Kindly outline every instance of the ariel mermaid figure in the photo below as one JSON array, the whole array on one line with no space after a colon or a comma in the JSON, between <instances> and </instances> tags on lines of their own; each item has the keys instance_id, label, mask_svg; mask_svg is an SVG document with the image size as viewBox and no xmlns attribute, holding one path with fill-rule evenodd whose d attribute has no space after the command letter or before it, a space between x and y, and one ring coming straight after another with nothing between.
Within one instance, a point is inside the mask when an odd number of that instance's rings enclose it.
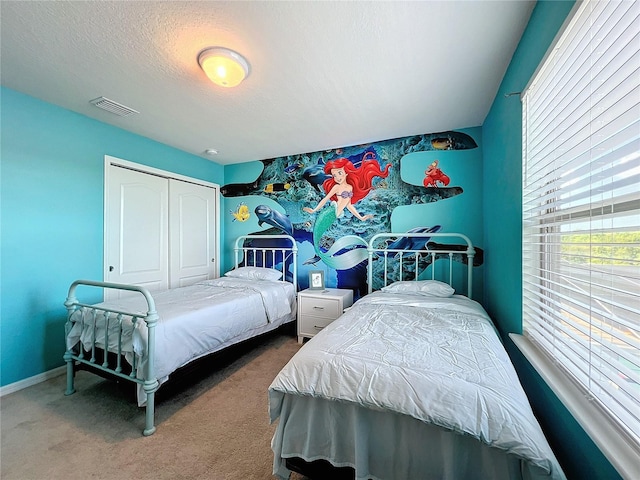
<instances>
[{"instance_id":1,"label":"ariel mermaid figure","mask_svg":"<svg viewBox=\"0 0 640 480\"><path fill-rule=\"evenodd\" d=\"M354 204L366 196L372 188L372 180L376 177L387 178L391 164L386 164L384 171L380 169L378 162L367 157L374 154L369 152L363 158L361 165L357 169L347 158L340 158L327 162L324 168L325 173L332 175L323 184L326 195L314 208L304 207L303 210L308 213L314 213L321 209L330 199L334 204L336 217L340 217L346 207L355 217L363 221L372 219L373 215L362 215L356 209Z\"/></svg>"}]
</instances>

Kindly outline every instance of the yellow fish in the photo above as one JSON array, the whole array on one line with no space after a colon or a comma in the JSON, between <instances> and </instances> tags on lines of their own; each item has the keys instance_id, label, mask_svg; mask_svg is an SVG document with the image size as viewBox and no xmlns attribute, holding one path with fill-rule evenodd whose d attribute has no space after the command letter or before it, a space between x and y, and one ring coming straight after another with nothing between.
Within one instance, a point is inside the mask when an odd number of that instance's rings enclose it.
<instances>
[{"instance_id":1,"label":"yellow fish","mask_svg":"<svg viewBox=\"0 0 640 480\"><path fill-rule=\"evenodd\" d=\"M285 191L287 190L292 186L288 183L271 183L273 184L268 184L264 189L265 194L266 193L271 193L281 191Z\"/></svg>"},{"instance_id":2,"label":"yellow fish","mask_svg":"<svg viewBox=\"0 0 640 480\"><path fill-rule=\"evenodd\" d=\"M449 150L453 149L454 142L451 138L447 137L439 137L431 140L432 147L437 150Z\"/></svg>"},{"instance_id":3,"label":"yellow fish","mask_svg":"<svg viewBox=\"0 0 640 480\"><path fill-rule=\"evenodd\" d=\"M243 222L248 220L250 216L250 214L249 209L247 205L243 203L240 203L237 207L235 212L231 210L230 211L231 215L234 217L233 221L238 221Z\"/></svg>"}]
</instances>

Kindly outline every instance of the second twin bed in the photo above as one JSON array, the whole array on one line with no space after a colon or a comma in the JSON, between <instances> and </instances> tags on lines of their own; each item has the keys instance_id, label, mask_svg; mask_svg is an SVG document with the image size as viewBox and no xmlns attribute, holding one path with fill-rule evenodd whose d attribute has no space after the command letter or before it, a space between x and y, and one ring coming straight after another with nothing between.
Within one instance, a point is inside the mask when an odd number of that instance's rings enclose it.
<instances>
[{"instance_id":1,"label":"second twin bed","mask_svg":"<svg viewBox=\"0 0 640 480\"><path fill-rule=\"evenodd\" d=\"M375 247L376 236L369 244L369 291L376 282L380 289L360 299L339 318L310 340L279 373L269 388L270 419L278 424L271 444L274 454L274 475L287 479L292 469L315 479L332 478L339 472L357 480L462 479L563 479L564 475L536 420L510 360L490 319L480 304L463 295L457 295L451 286L460 270L467 272L466 281L458 281L469 294L472 287L473 247L467 237L457 234L432 234L428 237L451 237L463 243L433 250L425 239L417 249L393 249L391 241ZM449 259L448 268L435 268L435 258ZM443 282L435 280L436 271L443 271L448 278ZM463 252L465 269L453 264ZM407 243L420 244L418 233ZM424 280L426 263L432 278Z\"/></svg>"}]
</instances>

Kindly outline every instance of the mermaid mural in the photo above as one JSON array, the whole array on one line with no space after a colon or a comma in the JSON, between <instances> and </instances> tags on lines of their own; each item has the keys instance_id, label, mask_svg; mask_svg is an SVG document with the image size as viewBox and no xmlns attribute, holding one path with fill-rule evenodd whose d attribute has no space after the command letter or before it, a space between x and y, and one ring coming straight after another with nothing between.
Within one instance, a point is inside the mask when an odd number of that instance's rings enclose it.
<instances>
[{"instance_id":1,"label":"mermaid mural","mask_svg":"<svg viewBox=\"0 0 640 480\"><path fill-rule=\"evenodd\" d=\"M303 210L308 213L314 213L320 209L331 199L335 209L336 217L340 217L346 207L355 217L363 221L371 219L373 215L361 215L355 208L354 204L366 196L372 188L372 179L376 177L387 178L391 164L387 164L384 171L380 170L378 162L372 159L373 155L370 151L364 155L361 165L358 169L345 157L327 162L324 168L324 172L332 176L326 179L323 184L326 195L315 208L304 207Z\"/></svg>"},{"instance_id":2,"label":"mermaid mural","mask_svg":"<svg viewBox=\"0 0 640 480\"><path fill-rule=\"evenodd\" d=\"M304 286L307 269L327 267L327 285L366 291L367 241L378 231L392 231L391 218L395 210L411 205L423 205L457 197L464 192L459 183L462 170L454 165L465 159L455 152L476 149L477 145L471 136L462 132L449 131L394 139L378 142L262 160L262 173L245 183L225 184L220 191L229 202L229 211L239 204L230 200L242 196L248 212L256 213L243 222L236 216L242 212L230 211L228 234L233 237L244 232L269 234L286 233L295 237L304 258L298 270L299 280ZM417 216L398 212L395 222L406 226L399 228L431 231L448 227L447 218L439 214L435 219L430 213L437 210L416 207ZM470 163L463 171L468 182L477 182L480 177L475 167L468 173ZM464 209L454 214L463 218L469 211ZM437 153L439 160L423 153ZM255 231L266 223L270 228ZM482 262L480 254L473 260ZM440 168L440 163L444 165L445 174Z\"/></svg>"},{"instance_id":3,"label":"mermaid mural","mask_svg":"<svg viewBox=\"0 0 640 480\"><path fill-rule=\"evenodd\" d=\"M367 252L360 247L366 247L366 243L361 237L353 235L344 236L335 242L327 252L322 252L320 248L322 236L335 220L343 214L345 208L361 221L366 221L373 218L372 214L363 215L357 211L355 204L366 196L372 188L373 179L377 177L386 178L392 165L388 163L382 171L372 152L368 152L363 156L360 166L356 167L350 160L344 157L329 161L325 164L324 173L332 175L323 182L323 188L326 194L314 208L304 207L303 211L310 213L315 213L323 208L327 202L331 201L332 208L322 210L316 221L313 234L315 250L317 254L329 267L341 270L351 268L364 260L367 256ZM337 256L339 250L349 250Z\"/></svg>"}]
</instances>

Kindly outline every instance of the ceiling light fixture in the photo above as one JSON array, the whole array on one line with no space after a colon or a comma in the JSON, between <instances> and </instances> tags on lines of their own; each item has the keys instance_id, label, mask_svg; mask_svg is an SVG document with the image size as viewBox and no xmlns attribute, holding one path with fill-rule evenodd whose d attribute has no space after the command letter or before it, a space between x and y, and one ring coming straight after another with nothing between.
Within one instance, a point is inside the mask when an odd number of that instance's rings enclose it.
<instances>
[{"instance_id":1,"label":"ceiling light fixture","mask_svg":"<svg viewBox=\"0 0 640 480\"><path fill-rule=\"evenodd\" d=\"M208 155L213 156L218 154L218 151L216 149L210 148L204 151L205 154Z\"/></svg>"},{"instance_id":2,"label":"ceiling light fixture","mask_svg":"<svg viewBox=\"0 0 640 480\"><path fill-rule=\"evenodd\" d=\"M204 72L212 82L223 87L234 87L241 83L249 74L249 65L246 59L235 51L222 47L211 47L202 50L198 56L198 62Z\"/></svg>"}]
</instances>

